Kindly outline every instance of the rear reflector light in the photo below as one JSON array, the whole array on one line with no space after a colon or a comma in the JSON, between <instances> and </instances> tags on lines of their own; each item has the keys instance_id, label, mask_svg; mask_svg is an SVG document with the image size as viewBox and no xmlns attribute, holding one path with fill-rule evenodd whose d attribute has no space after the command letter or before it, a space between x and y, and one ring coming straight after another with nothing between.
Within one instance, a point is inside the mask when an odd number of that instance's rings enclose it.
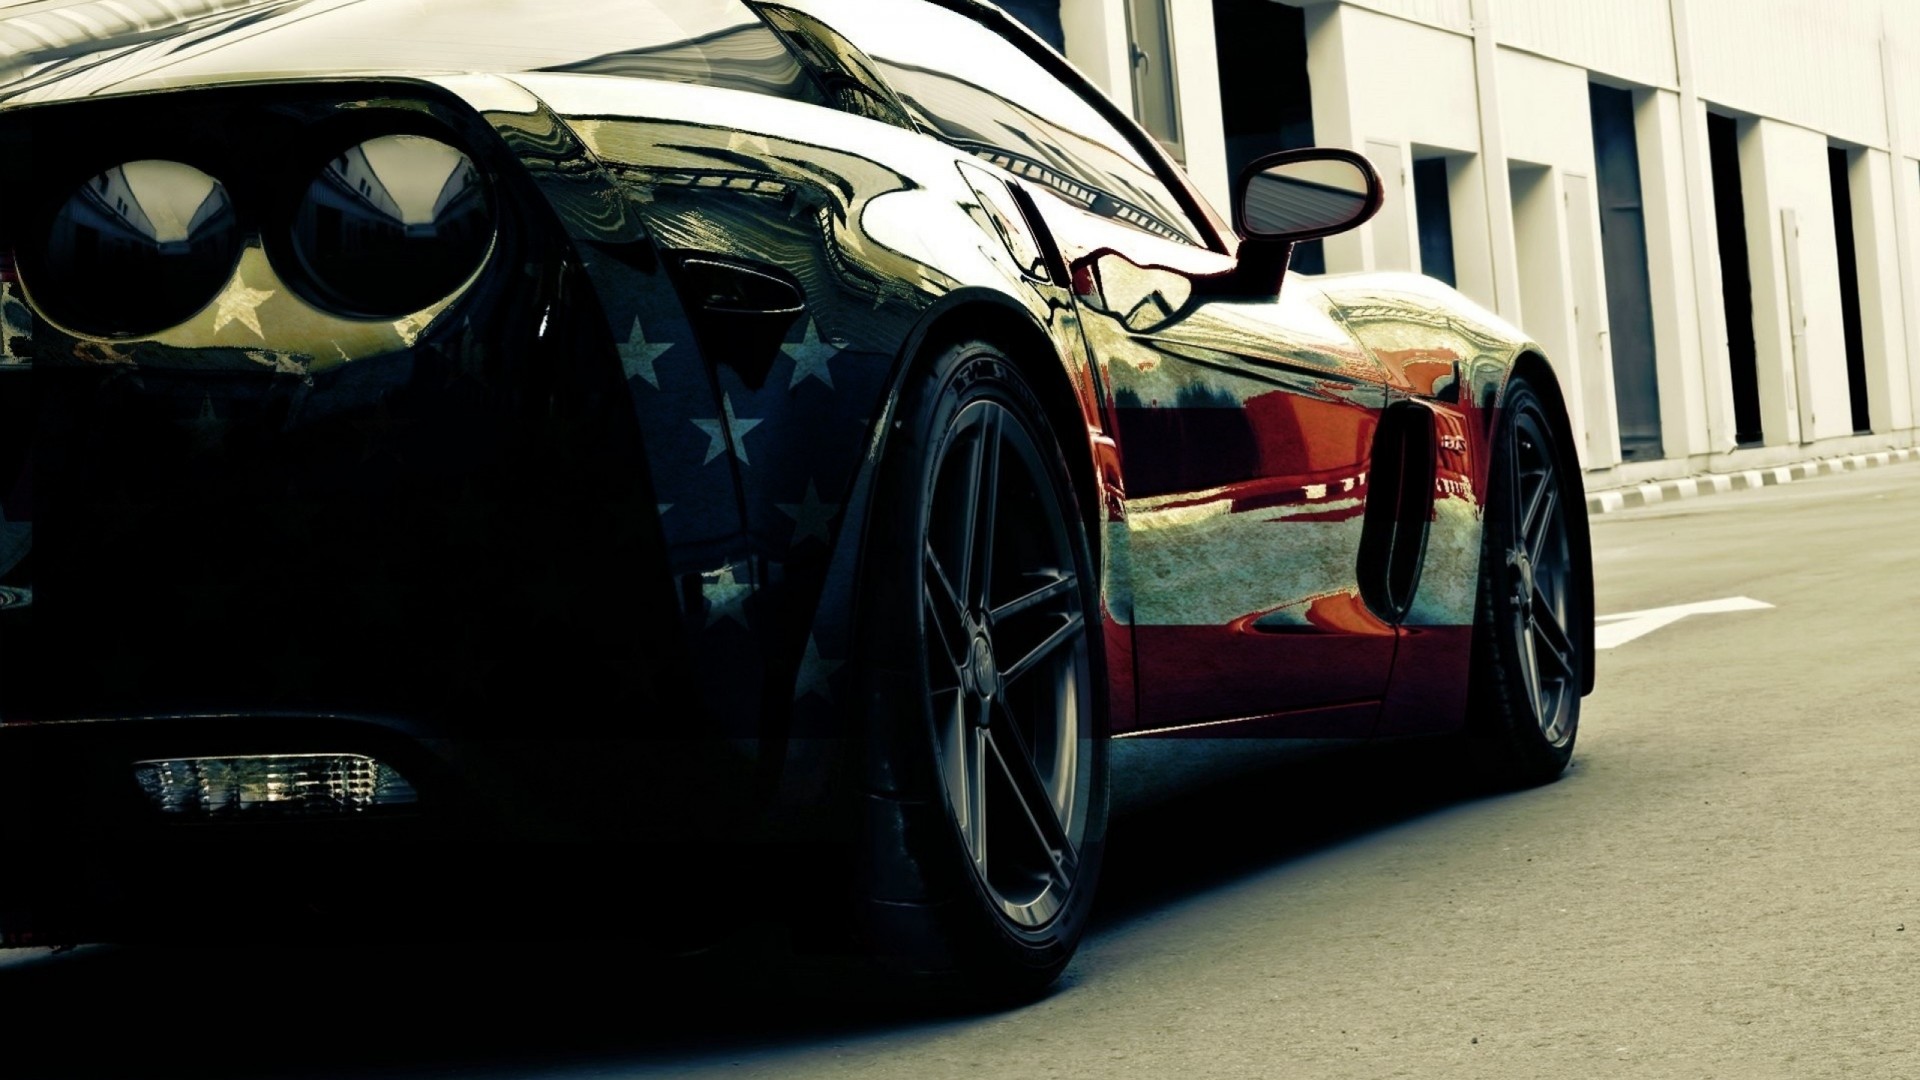
<instances>
[{"instance_id":1,"label":"rear reflector light","mask_svg":"<svg viewBox=\"0 0 1920 1080\"><path fill-rule=\"evenodd\" d=\"M12 251L0 250L0 283L8 283L17 281L16 265Z\"/></svg>"},{"instance_id":2,"label":"rear reflector light","mask_svg":"<svg viewBox=\"0 0 1920 1080\"><path fill-rule=\"evenodd\" d=\"M381 807L404 806L418 802L415 790L398 772L376 759L359 755L276 755L228 758L191 758L137 762L133 768L140 786L160 812L201 817L256 816L307 816L353 814Z\"/></svg>"}]
</instances>

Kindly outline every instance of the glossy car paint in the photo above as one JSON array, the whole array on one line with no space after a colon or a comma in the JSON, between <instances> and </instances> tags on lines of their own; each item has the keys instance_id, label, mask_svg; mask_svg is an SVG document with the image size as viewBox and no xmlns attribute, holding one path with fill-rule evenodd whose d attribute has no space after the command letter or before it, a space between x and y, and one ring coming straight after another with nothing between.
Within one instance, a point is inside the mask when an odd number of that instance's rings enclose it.
<instances>
[{"instance_id":1,"label":"glossy car paint","mask_svg":"<svg viewBox=\"0 0 1920 1080\"><path fill-rule=\"evenodd\" d=\"M870 480L888 441L892 398L923 343L967 332L999 337L1047 397L1098 546L1115 734L1357 736L1450 730L1464 717L1489 425L1525 336L1425 278L1290 276L1276 297L1222 295L1235 244L1148 141L1133 149L1168 173L1191 244L1100 216L1003 156L916 132L844 1L765 5L766 24L734 4L688 4L663 26L644 4L436 5L287 0L185 23L166 35L53 64L0 89L0 137L44 179L143 156L193 157L250 201L282 184L271 159L313 133L425 124L479 161L500 204L499 238L485 266L452 297L395 320L342 319L306 302L279 277L271 238L250 241L225 292L187 323L136 339L94 338L36 317L0 363L31 373L39 436L6 513L35 527L34 607L0 616L0 647L35 660L0 677L0 721L42 762L70 753L108 770L118 755L334 739L390 749L430 803L462 806L496 835L779 835L816 828L861 675L850 651ZM1395 404L1431 410L1439 443L1425 565L1411 610L1382 614L1363 601L1359 556L1379 417ZM21 231L51 194L17 175L0 186L0 246L29 244ZM998 14L952 5L1024 37Z\"/></svg>"}]
</instances>

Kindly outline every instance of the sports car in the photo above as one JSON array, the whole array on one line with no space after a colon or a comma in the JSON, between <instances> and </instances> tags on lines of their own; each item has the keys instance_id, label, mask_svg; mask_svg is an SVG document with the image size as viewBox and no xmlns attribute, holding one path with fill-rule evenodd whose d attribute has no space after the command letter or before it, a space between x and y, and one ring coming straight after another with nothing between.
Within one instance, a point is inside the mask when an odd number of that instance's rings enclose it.
<instances>
[{"instance_id":1,"label":"sports car","mask_svg":"<svg viewBox=\"0 0 1920 1080\"><path fill-rule=\"evenodd\" d=\"M1230 226L1153 140L1038 37L978 0L193 0L136 26L123 4L30 5L0 28L12 56L0 70L0 662L0 931L7 945L332 929L680 927L732 902L809 913L891 967L935 984L1033 991L1060 973L1088 923L1121 761L1180 744L1441 737L1501 784L1542 784L1566 767L1593 678L1591 572L1580 475L1553 366L1524 333L1427 277L1288 272L1296 244L1359 226L1383 200L1372 166L1345 149L1296 149L1253 162L1236 181Z\"/></svg>"}]
</instances>

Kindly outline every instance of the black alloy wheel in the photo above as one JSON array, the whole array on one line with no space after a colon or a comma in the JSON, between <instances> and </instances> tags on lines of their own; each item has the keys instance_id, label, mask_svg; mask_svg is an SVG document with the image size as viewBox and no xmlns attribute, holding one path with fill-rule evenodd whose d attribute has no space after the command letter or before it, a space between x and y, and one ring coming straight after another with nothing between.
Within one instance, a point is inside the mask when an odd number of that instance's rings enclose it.
<instances>
[{"instance_id":1,"label":"black alloy wheel","mask_svg":"<svg viewBox=\"0 0 1920 1080\"><path fill-rule=\"evenodd\" d=\"M1017 368L991 344L970 341L941 352L927 378L904 394L873 511L866 641L876 670L902 672L894 693L870 695L878 707L869 718L867 901L876 950L893 965L938 986L1001 998L1036 993L1059 975L1085 927L1104 840L1106 813L1106 722L1095 582L1086 534L1064 460L1038 401Z\"/></svg>"},{"instance_id":2,"label":"black alloy wheel","mask_svg":"<svg viewBox=\"0 0 1920 1080\"><path fill-rule=\"evenodd\" d=\"M1569 498L1568 469L1574 467L1541 398L1524 377L1514 376L1506 391L1490 470L1473 666L1474 731L1485 743L1484 760L1500 782L1520 787L1544 783L1558 777L1572 757L1587 666L1584 628L1592 622L1591 603L1570 514L1585 511L1580 498Z\"/></svg>"}]
</instances>

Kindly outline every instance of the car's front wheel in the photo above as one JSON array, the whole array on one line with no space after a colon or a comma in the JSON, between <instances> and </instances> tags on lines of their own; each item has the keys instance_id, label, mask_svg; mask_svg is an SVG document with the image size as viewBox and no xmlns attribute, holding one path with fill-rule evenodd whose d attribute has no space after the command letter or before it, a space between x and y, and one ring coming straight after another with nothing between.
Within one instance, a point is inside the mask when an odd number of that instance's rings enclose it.
<instances>
[{"instance_id":1,"label":"car's front wheel","mask_svg":"<svg viewBox=\"0 0 1920 1080\"><path fill-rule=\"evenodd\" d=\"M1570 762L1576 737L1589 657L1582 628L1592 622L1590 594L1583 571L1585 551L1570 515L1586 512L1578 494L1576 466L1541 395L1523 375L1511 378L1503 399L1490 468L1472 670L1472 725L1481 761L1495 782L1509 786L1533 786L1557 778Z\"/></svg>"},{"instance_id":2,"label":"car's front wheel","mask_svg":"<svg viewBox=\"0 0 1920 1080\"><path fill-rule=\"evenodd\" d=\"M1058 977L1085 929L1104 841L1107 803L1106 726L1095 576L1087 535L1060 446L1031 387L1005 353L984 341L944 348L902 397L876 492L867 558L863 638L871 669L862 805L867 865L862 900L873 947L893 966L941 986L1002 996L1036 992Z\"/></svg>"}]
</instances>

